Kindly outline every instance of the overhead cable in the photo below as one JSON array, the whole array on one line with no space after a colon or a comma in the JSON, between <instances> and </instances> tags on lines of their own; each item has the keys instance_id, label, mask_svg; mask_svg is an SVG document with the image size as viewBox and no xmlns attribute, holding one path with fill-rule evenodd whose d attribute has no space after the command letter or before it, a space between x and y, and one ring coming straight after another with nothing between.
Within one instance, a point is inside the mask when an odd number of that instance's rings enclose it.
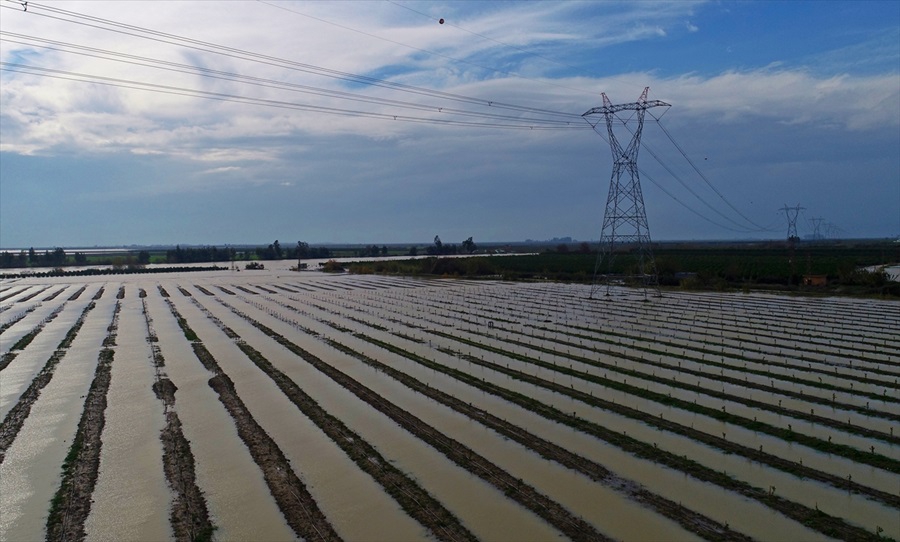
<instances>
[{"instance_id":1,"label":"overhead cable","mask_svg":"<svg viewBox=\"0 0 900 542\"><path fill-rule=\"evenodd\" d=\"M644 177L684 208L706 221L718 227L732 231L746 233L750 233L756 231L745 227L726 216L711 206L691 189L667 166L657 157L657 161L677 180L696 197L718 214L724 217L729 221L738 226L738 228L732 227L718 222L712 219L685 203L662 185L658 183L642 168L638 168L639 174ZM595 127L600 123L589 123L595 132L609 145L609 141L603 133ZM652 151L647 150L656 157ZM642 145L643 149L648 147Z\"/></svg>"},{"instance_id":2,"label":"overhead cable","mask_svg":"<svg viewBox=\"0 0 900 542\"><path fill-rule=\"evenodd\" d=\"M580 115L570 113L489 100L425 88L313 65L185 37L118 22L33 2L29 2L30 14L41 16L139 38L224 56L283 68L354 83L391 89L397 91L489 107L575 119ZM2 6L12 9L7 3Z\"/></svg>"},{"instance_id":3,"label":"overhead cable","mask_svg":"<svg viewBox=\"0 0 900 542\"><path fill-rule=\"evenodd\" d=\"M726 199L722 193L714 186L677 142L674 139L667 129L657 119L657 123L668 138L675 146L695 171L701 178L719 197L724 202L742 218L755 227L763 230L764 228L746 216Z\"/></svg>"},{"instance_id":4,"label":"overhead cable","mask_svg":"<svg viewBox=\"0 0 900 542\"><path fill-rule=\"evenodd\" d=\"M542 130L579 129L574 125L569 128L557 126L543 126L539 124L513 124L497 122L480 122L420 117L346 109L251 97L222 93L108 77L0 61L0 70L60 79L170 94L203 98L221 101L241 103L286 109L300 110L354 117L363 117L417 123L437 124L448 126L482 127L527 130Z\"/></svg>"},{"instance_id":5,"label":"overhead cable","mask_svg":"<svg viewBox=\"0 0 900 542\"><path fill-rule=\"evenodd\" d=\"M701 174L704 180L719 196L725 202L740 216L753 226L752 228L740 223L722 212L704 199L665 163L659 155L643 141L641 141L641 147L647 151L672 177L702 203L711 210L729 222L742 229L734 230L730 228L734 231L759 232L764 231L772 231L771 227L766 228L757 224L738 211L711 183L697 168L677 143L676 144L669 133L663 128L670 140L674 143L685 159L693 166L694 170ZM619 119L616 115L616 118L632 135L633 133L627 122L632 118L624 119ZM598 119L597 123L590 123L595 132L599 134L606 140L604 136L595 128L600 121ZM659 118L651 114L651 116L662 129Z\"/></svg>"},{"instance_id":6,"label":"overhead cable","mask_svg":"<svg viewBox=\"0 0 900 542\"><path fill-rule=\"evenodd\" d=\"M528 124L541 124L549 126L572 127L574 123L564 120L533 117L524 117L443 107L433 104L423 104L377 97L342 91L245 75L145 57L30 36L10 32L0 31L0 41L38 47L54 51L80 55L138 66L180 73L274 89L289 91L359 102L390 106L405 109L443 113L469 117L498 120Z\"/></svg>"}]
</instances>

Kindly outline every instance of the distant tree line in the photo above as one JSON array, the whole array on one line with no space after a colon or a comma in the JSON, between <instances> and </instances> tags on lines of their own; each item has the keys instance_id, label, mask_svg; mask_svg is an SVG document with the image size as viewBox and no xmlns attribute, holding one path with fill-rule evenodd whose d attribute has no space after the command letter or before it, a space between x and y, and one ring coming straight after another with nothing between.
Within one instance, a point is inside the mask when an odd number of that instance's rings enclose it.
<instances>
[{"instance_id":1,"label":"distant tree line","mask_svg":"<svg viewBox=\"0 0 900 542\"><path fill-rule=\"evenodd\" d=\"M178 245L173 249L166 250L164 255L154 256L154 262L176 264L261 260L306 259L328 259L335 256L328 247L314 247L303 241L298 242L295 246L283 247L278 239L266 246L252 247L219 247L215 246L183 247ZM134 268L151 263L151 253L145 249L136 253L110 255L98 254L87 255L83 252L68 254L61 248L39 252L32 248L18 252L0 251L0 268L55 267L97 265ZM424 248L428 255L472 254L478 249L471 236L459 245L442 243L439 236L435 236L433 244ZM383 257L389 254L388 246L373 244L356 250L355 255L361 257ZM419 255L419 246L410 246L406 254L412 256Z\"/></svg>"},{"instance_id":2,"label":"distant tree line","mask_svg":"<svg viewBox=\"0 0 900 542\"><path fill-rule=\"evenodd\" d=\"M325 247L312 247L306 242L298 242L296 246L285 248L276 240L267 246L244 249L231 247L219 248L214 246L183 248L179 246L166 252L166 263L185 263L258 260L307 259L331 258L331 250Z\"/></svg>"},{"instance_id":3,"label":"distant tree line","mask_svg":"<svg viewBox=\"0 0 900 542\"><path fill-rule=\"evenodd\" d=\"M57 248L51 251L46 249L43 253L38 253L33 247L27 251L23 250L17 253L5 251L0 254L0 267L5 268L30 267L56 267L63 266L68 264L68 257L63 248ZM76 260L86 261L86 256L82 253L78 253L74 256Z\"/></svg>"},{"instance_id":4,"label":"distant tree line","mask_svg":"<svg viewBox=\"0 0 900 542\"><path fill-rule=\"evenodd\" d=\"M204 271L211 271L228 270L228 267L214 266L196 266L149 268L136 266L133 267L95 268L93 267L66 271L59 267L41 272L32 272L17 274L16 273L6 274L0 273L0 278L6 279L11 278L36 277L82 276L89 276L125 274L158 273L178 273Z\"/></svg>"},{"instance_id":5,"label":"distant tree line","mask_svg":"<svg viewBox=\"0 0 900 542\"><path fill-rule=\"evenodd\" d=\"M277 240L267 246L244 248L207 246L203 247L182 247L178 245L173 249L167 250L161 262L171 264L221 262L248 260L316 259L324 259L332 257L331 250L325 247L311 247L307 242L298 242L295 247L283 248ZM89 256L83 252L68 254L61 247L41 252L31 249L16 252L4 251L0 253L0 268L58 267L96 265L107 265L119 268L137 268L151 263L151 253L146 250L125 254L96 254Z\"/></svg>"},{"instance_id":6,"label":"distant tree line","mask_svg":"<svg viewBox=\"0 0 900 542\"><path fill-rule=\"evenodd\" d=\"M900 299L900 282L892 281L884 271L863 268L890 261L900 262L900 246L884 244L873 246L811 249L792 272L785 247L773 247L733 249L712 248L690 249L657 248L655 257L660 286L690 290L712 290L731 291L755 289L759 290L820 292L824 294L869 295ZM580 248L576 251L550 250L540 254L496 257L492 256L477 256L466 258L446 258L432 257L421 259L356 262L347 265L350 273L362 273L502 278L506 280L549 280L588 283L592 281L597 261L596 253L584 252ZM617 254L608 272L627 277L639 274L639 264L636 252L624 251ZM803 275L820 275L827 277L827 286L802 285ZM606 266L602 266L601 273L606 272Z\"/></svg>"},{"instance_id":7,"label":"distant tree line","mask_svg":"<svg viewBox=\"0 0 900 542\"><path fill-rule=\"evenodd\" d=\"M167 250L165 259L167 263L191 263L206 262L229 261L235 256L235 249L226 247L221 249L214 246L183 248L178 245L175 249Z\"/></svg>"},{"instance_id":8,"label":"distant tree line","mask_svg":"<svg viewBox=\"0 0 900 542\"><path fill-rule=\"evenodd\" d=\"M89 264L106 265L111 265L119 267L144 265L150 262L150 254L146 251L140 251L136 256L132 254L125 256L120 255L94 256L90 260L84 252L76 252L71 256L63 249L58 247L53 250L46 250L41 254L32 247L28 251L22 250L17 253L6 251L0 253L0 268L57 267L74 266L84 266Z\"/></svg>"},{"instance_id":9,"label":"distant tree line","mask_svg":"<svg viewBox=\"0 0 900 542\"><path fill-rule=\"evenodd\" d=\"M360 257L367 257L388 256L388 249L386 245L379 247L376 245L370 245L356 251L356 255Z\"/></svg>"},{"instance_id":10,"label":"distant tree line","mask_svg":"<svg viewBox=\"0 0 900 542\"><path fill-rule=\"evenodd\" d=\"M569 246L571 245L565 243L561 243L556 246L555 251L559 253L564 253L573 252L576 250L580 253L585 254L590 253L592 250L590 244L587 242L582 242L578 244L577 249L574 250Z\"/></svg>"},{"instance_id":11,"label":"distant tree line","mask_svg":"<svg viewBox=\"0 0 900 542\"><path fill-rule=\"evenodd\" d=\"M472 254L477 250L477 246L474 242L471 236L459 245L442 243L440 237L435 235L433 244L426 248L426 253L433 256L440 255L467 254Z\"/></svg>"}]
</instances>

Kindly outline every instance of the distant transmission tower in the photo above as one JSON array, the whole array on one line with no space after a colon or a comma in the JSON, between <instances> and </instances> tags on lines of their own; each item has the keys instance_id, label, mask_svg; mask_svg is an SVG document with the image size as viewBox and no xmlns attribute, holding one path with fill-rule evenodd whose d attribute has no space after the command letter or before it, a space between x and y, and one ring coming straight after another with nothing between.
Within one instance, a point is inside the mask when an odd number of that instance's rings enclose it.
<instances>
[{"instance_id":1,"label":"distant transmission tower","mask_svg":"<svg viewBox=\"0 0 900 542\"><path fill-rule=\"evenodd\" d=\"M817 241L823 239L824 237L821 231L824 218L818 217L810 218L808 220L813 229L812 239Z\"/></svg>"},{"instance_id":2,"label":"distant transmission tower","mask_svg":"<svg viewBox=\"0 0 900 542\"><path fill-rule=\"evenodd\" d=\"M799 204L795 207L788 207L785 203L785 206L778 210L784 211L788 222L788 229L787 238L789 245L795 243L799 238L797 233L796 222L799 215L800 211L805 210Z\"/></svg>"},{"instance_id":3,"label":"distant transmission tower","mask_svg":"<svg viewBox=\"0 0 900 542\"><path fill-rule=\"evenodd\" d=\"M797 233L796 224L800 211L805 210L799 204L795 207L789 207L785 204L783 208L778 210L784 211L788 222L788 232L787 237L789 256L788 260L790 267L790 276L788 280L789 287L792 283L795 272L795 256L796 242L800 240Z\"/></svg>"},{"instance_id":4,"label":"distant transmission tower","mask_svg":"<svg viewBox=\"0 0 900 542\"><path fill-rule=\"evenodd\" d=\"M606 123L613 160L613 168L591 291L590 298L605 284L606 296L610 295L610 287L614 277L612 264L616 251L623 248L635 252L637 257L637 271L625 269L620 278L637 277L644 290L645 297L648 286L659 292L657 271L652 252L651 241L639 177L637 161L645 113L650 108L671 105L658 100L647 101L648 87L646 87L637 102L617 105L612 105L606 94L602 92L603 106L588 111L582 115L595 129L600 120L592 124L589 117L601 113ZM628 122L636 123L629 144L623 148L614 133L614 124L628 128ZM597 278L604 260L606 261L606 273ZM623 111L632 112L625 120L617 115Z\"/></svg>"}]
</instances>

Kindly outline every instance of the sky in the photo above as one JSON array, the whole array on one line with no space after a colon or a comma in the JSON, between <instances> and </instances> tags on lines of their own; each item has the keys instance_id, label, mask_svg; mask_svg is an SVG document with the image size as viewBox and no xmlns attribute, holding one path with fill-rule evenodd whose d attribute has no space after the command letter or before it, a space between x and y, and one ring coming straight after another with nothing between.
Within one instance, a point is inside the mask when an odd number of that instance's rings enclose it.
<instances>
[{"instance_id":1,"label":"sky","mask_svg":"<svg viewBox=\"0 0 900 542\"><path fill-rule=\"evenodd\" d=\"M582 115L597 106L636 104L646 86L649 99L669 104L646 108L637 162L650 236L654 240L785 239L788 226L786 208L799 208L797 234L850 238L894 238L900 235L900 1L765 1L417 2L405 0L332 2L246 1L27 2L0 1L0 248L212 244L430 243L436 234L446 243L540 240L563 236L589 242L600 238L614 165L605 114ZM617 142L627 148L639 123L634 106L609 117Z\"/></svg>"}]
</instances>

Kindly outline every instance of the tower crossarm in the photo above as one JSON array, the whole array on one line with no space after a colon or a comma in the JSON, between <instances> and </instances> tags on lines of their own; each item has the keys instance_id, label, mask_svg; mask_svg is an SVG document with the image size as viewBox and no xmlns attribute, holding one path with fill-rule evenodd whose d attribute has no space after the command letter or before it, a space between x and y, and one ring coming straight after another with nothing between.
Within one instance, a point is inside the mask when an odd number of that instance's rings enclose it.
<instances>
[{"instance_id":1,"label":"tower crossarm","mask_svg":"<svg viewBox=\"0 0 900 542\"><path fill-rule=\"evenodd\" d=\"M669 107L672 105L658 100L647 101L647 95L649 91L649 87L645 87L638 101L631 103L613 105L605 93L602 93L603 105L598 107L593 108L582 115L583 118L595 114L603 114L608 116L623 111L631 110L643 112L648 109L662 106Z\"/></svg>"},{"instance_id":2,"label":"tower crossarm","mask_svg":"<svg viewBox=\"0 0 900 542\"><path fill-rule=\"evenodd\" d=\"M671 104L657 100L653 100L651 101L630 103L596 107L589 110L582 115L584 117L596 114L614 114L621 111L630 110L639 111L661 106L670 107Z\"/></svg>"}]
</instances>

